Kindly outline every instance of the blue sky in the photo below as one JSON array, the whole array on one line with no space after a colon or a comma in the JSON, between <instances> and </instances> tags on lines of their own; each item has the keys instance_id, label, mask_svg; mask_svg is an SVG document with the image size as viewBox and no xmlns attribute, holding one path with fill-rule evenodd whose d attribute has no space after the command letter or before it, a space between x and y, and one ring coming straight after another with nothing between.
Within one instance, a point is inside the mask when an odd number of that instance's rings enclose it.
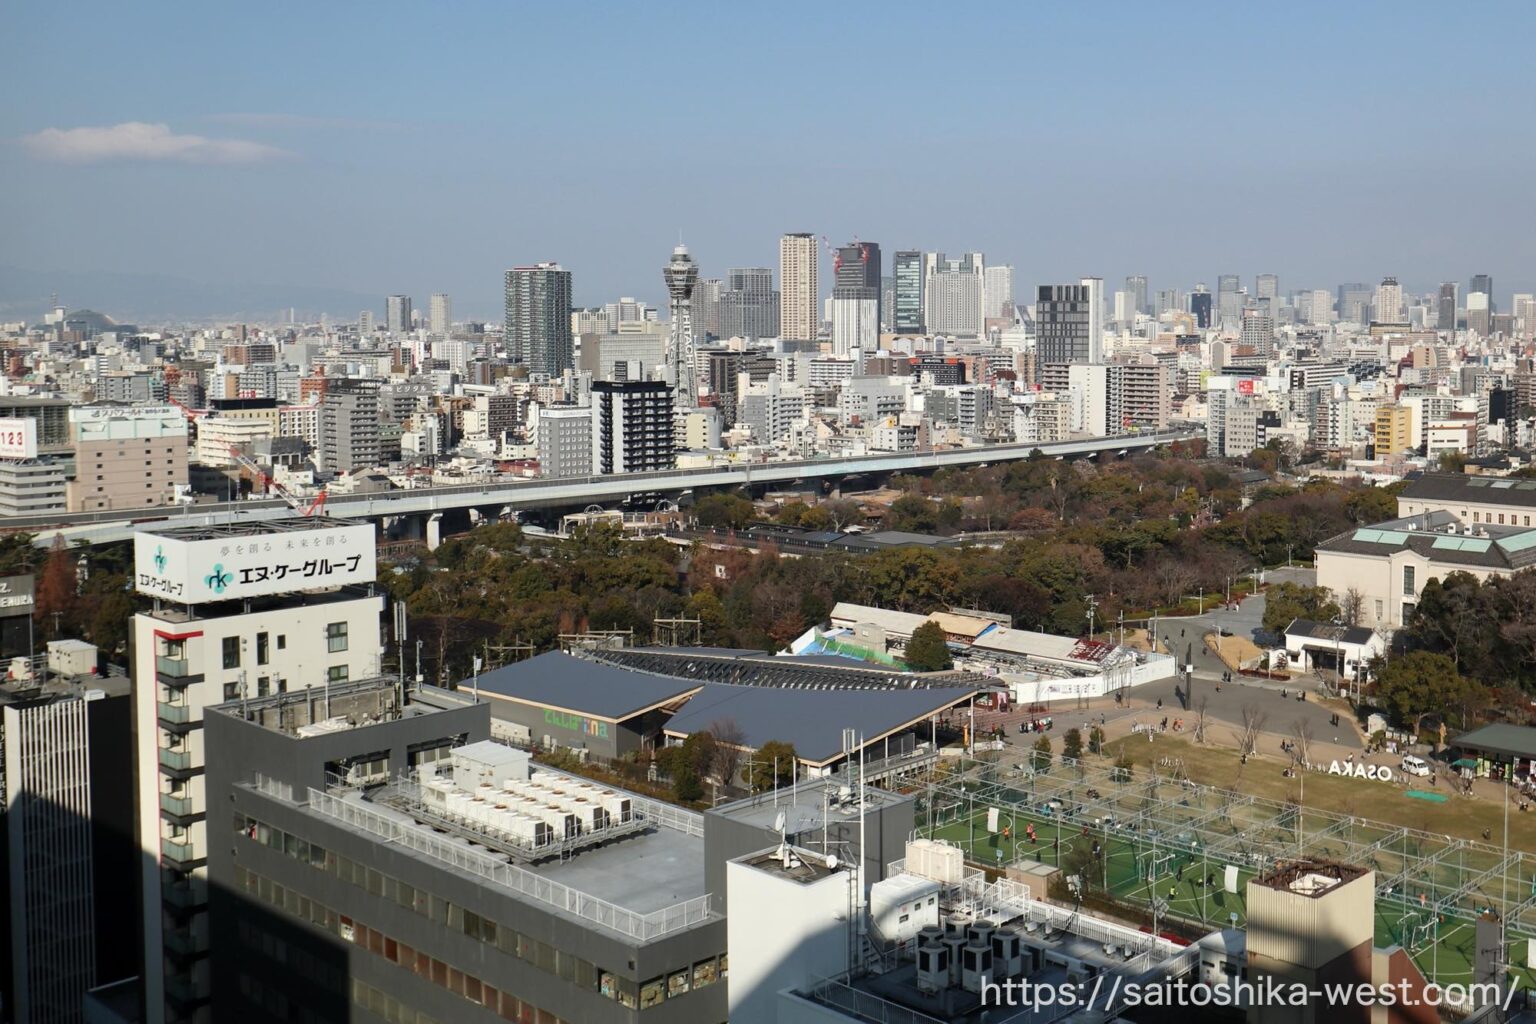
<instances>
[{"instance_id":1,"label":"blue sky","mask_svg":"<svg viewBox=\"0 0 1536 1024\"><path fill-rule=\"evenodd\" d=\"M577 302L594 304L626 293L661 300L660 268L681 232L709 277L742 265L776 265L778 234L795 230L876 240L885 248L976 249L1015 265L1018 290L1043 281L1147 273L1152 289L1276 271L1285 290L1396 275L1411 289L1492 272L1501 306L1511 290L1536 291L1536 74L1529 56L1536 4L1350 3L1233 4L577 3L57 3L22 0L0 8L0 38L8 39L7 102L0 104L0 263L31 270L148 272L207 282L315 285L373 294L451 292L460 314L495 315L505 266L556 258L573 270Z\"/></svg>"}]
</instances>

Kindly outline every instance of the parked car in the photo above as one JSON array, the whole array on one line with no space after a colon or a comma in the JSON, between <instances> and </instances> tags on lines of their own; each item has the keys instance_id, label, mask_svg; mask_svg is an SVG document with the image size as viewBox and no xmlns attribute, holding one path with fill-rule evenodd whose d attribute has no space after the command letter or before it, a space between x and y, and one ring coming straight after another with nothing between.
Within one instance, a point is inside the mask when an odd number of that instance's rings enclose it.
<instances>
[{"instance_id":1,"label":"parked car","mask_svg":"<svg viewBox=\"0 0 1536 1024\"><path fill-rule=\"evenodd\" d=\"M1406 774L1421 777L1426 777L1430 775L1432 770L1429 764L1421 758L1414 755L1405 755L1400 764L1400 770Z\"/></svg>"}]
</instances>

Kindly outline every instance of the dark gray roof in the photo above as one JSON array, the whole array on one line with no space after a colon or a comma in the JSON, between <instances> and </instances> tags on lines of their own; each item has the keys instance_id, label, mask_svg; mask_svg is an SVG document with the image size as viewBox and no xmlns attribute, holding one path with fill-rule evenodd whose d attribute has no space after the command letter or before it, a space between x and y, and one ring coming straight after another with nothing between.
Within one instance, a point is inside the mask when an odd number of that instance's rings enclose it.
<instances>
[{"instance_id":1,"label":"dark gray roof","mask_svg":"<svg viewBox=\"0 0 1536 1024\"><path fill-rule=\"evenodd\" d=\"M1536 508L1536 480L1530 480L1459 474L1431 473L1411 481L1401 494L1401 498L1442 501L1462 501Z\"/></svg>"},{"instance_id":2,"label":"dark gray roof","mask_svg":"<svg viewBox=\"0 0 1536 1024\"><path fill-rule=\"evenodd\" d=\"M479 690L484 693L619 722L639 712L691 692L699 686L698 682L628 670L558 652L550 652L482 674L478 680ZM471 679L459 683L460 690L470 690L474 684Z\"/></svg>"},{"instance_id":3,"label":"dark gray roof","mask_svg":"<svg viewBox=\"0 0 1536 1024\"><path fill-rule=\"evenodd\" d=\"M937 547L959 545L959 540L955 538L891 530L886 530L866 534L846 535L833 544L837 547L843 547L854 550L876 550L895 547L910 546Z\"/></svg>"},{"instance_id":4,"label":"dark gray roof","mask_svg":"<svg viewBox=\"0 0 1536 1024\"><path fill-rule=\"evenodd\" d=\"M902 690L914 688L987 687L992 680L971 672L913 673L839 657L827 659L813 657L775 655L760 651L736 651L715 648L645 647L597 651L593 656L611 665L688 679L783 689L857 689Z\"/></svg>"},{"instance_id":5,"label":"dark gray roof","mask_svg":"<svg viewBox=\"0 0 1536 1024\"><path fill-rule=\"evenodd\" d=\"M1536 728L1496 723L1462 734L1451 741L1451 746L1463 749L1528 758L1536 758Z\"/></svg>"},{"instance_id":6,"label":"dark gray roof","mask_svg":"<svg viewBox=\"0 0 1536 1024\"><path fill-rule=\"evenodd\" d=\"M664 726L667 732L685 736L709 728L713 723L729 720L742 729L744 745L756 749L773 740L792 743L799 759L815 764L826 763L842 755L842 729L857 728L867 743L966 700L976 691L969 688L938 688L903 690L793 690L709 682Z\"/></svg>"},{"instance_id":7,"label":"dark gray roof","mask_svg":"<svg viewBox=\"0 0 1536 1024\"><path fill-rule=\"evenodd\" d=\"M1284 631L1285 635L1320 640L1329 643L1337 642L1363 646L1369 643L1375 635L1371 629L1357 626L1343 626L1297 618Z\"/></svg>"}]
</instances>

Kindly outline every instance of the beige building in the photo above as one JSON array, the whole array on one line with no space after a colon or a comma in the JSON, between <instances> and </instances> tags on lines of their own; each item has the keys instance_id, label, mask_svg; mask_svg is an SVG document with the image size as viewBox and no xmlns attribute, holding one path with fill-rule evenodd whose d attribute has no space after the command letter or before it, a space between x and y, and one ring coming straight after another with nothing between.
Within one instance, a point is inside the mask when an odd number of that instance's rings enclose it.
<instances>
[{"instance_id":1,"label":"beige building","mask_svg":"<svg viewBox=\"0 0 1536 1024\"><path fill-rule=\"evenodd\" d=\"M781 299L780 336L787 340L811 341L818 337L820 322L818 239L811 233L784 234L780 243L780 283Z\"/></svg>"},{"instance_id":2,"label":"beige building","mask_svg":"<svg viewBox=\"0 0 1536 1024\"><path fill-rule=\"evenodd\" d=\"M1375 454L1379 458L1410 453L1412 446L1412 411L1409 406L1398 404L1381 405L1377 410L1375 425Z\"/></svg>"},{"instance_id":3,"label":"beige building","mask_svg":"<svg viewBox=\"0 0 1536 1024\"><path fill-rule=\"evenodd\" d=\"M75 457L75 476L67 488L68 508L73 512L150 507L171 504L188 482L188 432L186 419L174 406L141 407L111 406L73 408L70 412L70 428Z\"/></svg>"}]
</instances>

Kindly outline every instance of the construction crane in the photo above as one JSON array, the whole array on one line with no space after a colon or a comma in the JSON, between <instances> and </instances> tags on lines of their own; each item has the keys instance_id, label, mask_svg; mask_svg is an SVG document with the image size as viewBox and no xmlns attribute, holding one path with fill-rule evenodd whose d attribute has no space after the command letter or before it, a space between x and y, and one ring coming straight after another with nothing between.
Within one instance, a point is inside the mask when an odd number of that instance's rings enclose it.
<instances>
[{"instance_id":1,"label":"construction crane","mask_svg":"<svg viewBox=\"0 0 1536 1024\"><path fill-rule=\"evenodd\" d=\"M322 511L327 495L327 489L322 487L313 499L306 501L304 497L295 493L266 473L259 463L242 452L234 445L230 445L227 450L232 459L258 482L263 491L274 493L299 514L306 517L312 516ZM196 413L185 405L173 398L167 398L168 402L179 410L191 426L198 422Z\"/></svg>"},{"instance_id":2,"label":"construction crane","mask_svg":"<svg viewBox=\"0 0 1536 1024\"><path fill-rule=\"evenodd\" d=\"M236 463L252 475L261 485L263 489L276 494L294 510L304 517L312 516L322 510L327 496L327 490L323 486L312 500L308 501L268 475L258 462L241 452L236 445L230 445L227 450Z\"/></svg>"}]
</instances>

